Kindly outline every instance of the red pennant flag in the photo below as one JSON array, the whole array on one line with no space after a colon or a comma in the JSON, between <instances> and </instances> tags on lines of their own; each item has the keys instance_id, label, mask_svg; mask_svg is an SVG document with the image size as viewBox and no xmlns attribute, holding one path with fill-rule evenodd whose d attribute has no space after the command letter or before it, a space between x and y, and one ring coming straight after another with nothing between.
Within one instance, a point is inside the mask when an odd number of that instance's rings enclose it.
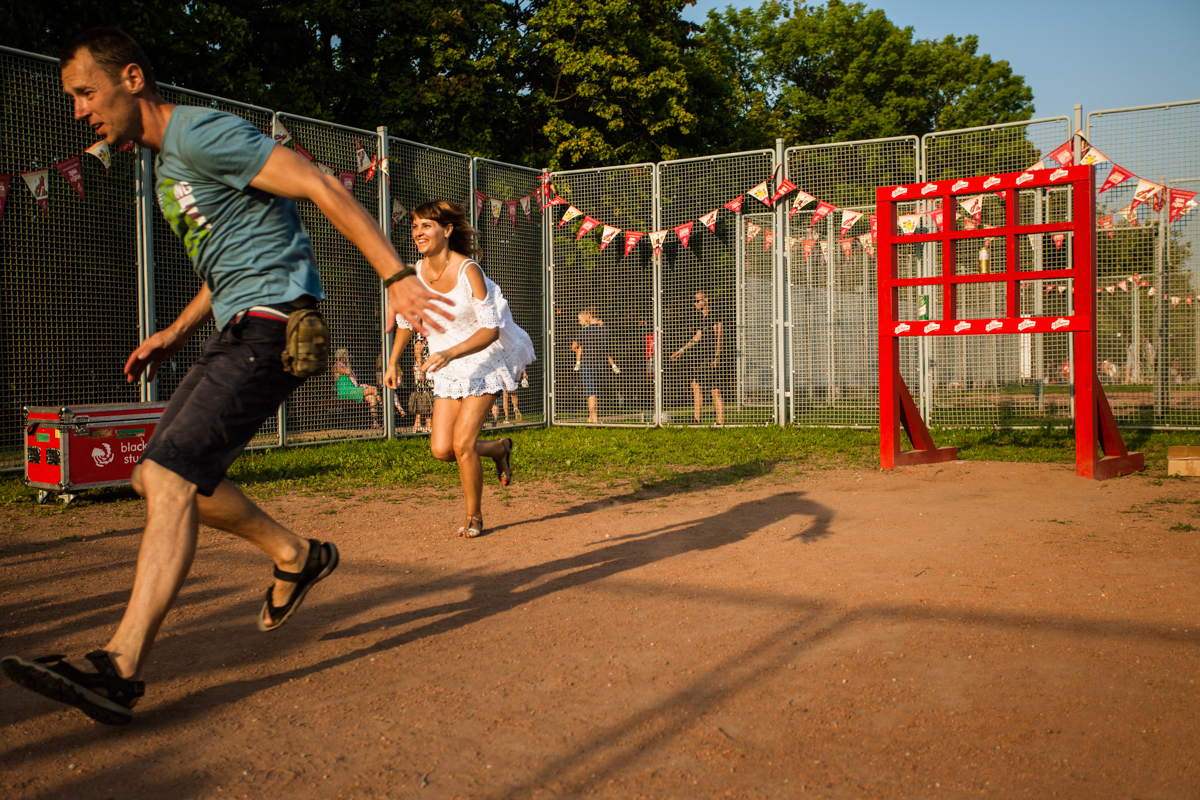
<instances>
[{"instance_id":1,"label":"red pennant flag","mask_svg":"<svg viewBox=\"0 0 1200 800\"><path fill-rule=\"evenodd\" d=\"M307 151L297 142L295 145L295 151L300 154L304 157L310 162L314 161L314 157Z\"/></svg>"},{"instance_id":2,"label":"red pennant flag","mask_svg":"<svg viewBox=\"0 0 1200 800\"><path fill-rule=\"evenodd\" d=\"M126 152L133 151L134 147L137 145L131 140L126 142L118 148L118 152Z\"/></svg>"},{"instance_id":3,"label":"red pennant flag","mask_svg":"<svg viewBox=\"0 0 1200 800\"><path fill-rule=\"evenodd\" d=\"M798 190L789 213L789 218L799 211L809 203L815 201L816 197L802 190Z\"/></svg>"},{"instance_id":4,"label":"red pennant flag","mask_svg":"<svg viewBox=\"0 0 1200 800\"><path fill-rule=\"evenodd\" d=\"M1178 220L1182 216L1190 211L1196 204L1195 199L1197 192L1177 189L1172 189L1170 195L1170 204L1169 219L1172 223Z\"/></svg>"},{"instance_id":5,"label":"red pennant flag","mask_svg":"<svg viewBox=\"0 0 1200 800\"><path fill-rule=\"evenodd\" d=\"M1068 140L1046 156L1058 162L1062 166L1067 167L1073 165L1073 140Z\"/></svg>"},{"instance_id":6,"label":"red pennant flag","mask_svg":"<svg viewBox=\"0 0 1200 800\"><path fill-rule=\"evenodd\" d=\"M1112 169L1100 188L1097 193L1102 193L1127 180L1135 176L1130 172L1113 163Z\"/></svg>"},{"instance_id":7,"label":"red pennant flag","mask_svg":"<svg viewBox=\"0 0 1200 800\"><path fill-rule=\"evenodd\" d=\"M0 175L0 218L2 218L4 208L11 181L11 175Z\"/></svg>"},{"instance_id":8,"label":"red pennant flag","mask_svg":"<svg viewBox=\"0 0 1200 800\"><path fill-rule=\"evenodd\" d=\"M774 240L774 233L771 231L766 231L764 235L764 252L765 252L770 250Z\"/></svg>"},{"instance_id":9,"label":"red pennant flag","mask_svg":"<svg viewBox=\"0 0 1200 800\"><path fill-rule=\"evenodd\" d=\"M815 224L837 208L836 207L823 201L819 201L817 208L814 210L812 219L810 222L810 226Z\"/></svg>"},{"instance_id":10,"label":"red pennant flag","mask_svg":"<svg viewBox=\"0 0 1200 800\"><path fill-rule=\"evenodd\" d=\"M797 190L797 186L786 178L781 181L779 186L771 197L769 205L773 205L777 201L791 192Z\"/></svg>"},{"instance_id":11,"label":"red pennant flag","mask_svg":"<svg viewBox=\"0 0 1200 800\"><path fill-rule=\"evenodd\" d=\"M1100 228L1105 231L1110 238L1115 236L1114 227L1113 214L1108 215L1097 218L1097 223Z\"/></svg>"},{"instance_id":12,"label":"red pennant flag","mask_svg":"<svg viewBox=\"0 0 1200 800\"><path fill-rule=\"evenodd\" d=\"M1052 240L1056 248L1056 249L1060 249L1065 241L1067 235L1060 233L1052 235Z\"/></svg>"},{"instance_id":13,"label":"red pennant flag","mask_svg":"<svg viewBox=\"0 0 1200 800\"><path fill-rule=\"evenodd\" d=\"M45 169L28 173L23 173L22 177L25 181L34 197L44 212L48 213L49 209L48 170Z\"/></svg>"},{"instance_id":14,"label":"red pennant flag","mask_svg":"<svg viewBox=\"0 0 1200 800\"><path fill-rule=\"evenodd\" d=\"M515 229L517 218L517 212L518 200L507 200L506 203L512 225Z\"/></svg>"},{"instance_id":15,"label":"red pennant flag","mask_svg":"<svg viewBox=\"0 0 1200 800\"><path fill-rule=\"evenodd\" d=\"M478 190L474 190L475 208L475 213L476 219L478 219L482 211L485 202L487 198L485 194Z\"/></svg>"},{"instance_id":16,"label":"red pennant flag","mask_svg":"<svg viewBox=\"0 0 1200 800\"><path fill-rule=\"evenodd\" d=\"M620 229L609 225L604 225L602 232L601 241L600 252L603 252L606 247L612 242L621 231Z\"/></svg>"},{"instance_id":17,"label":"red pennant flag","mask_svg":"<svg viewBox=\"0 0 1200 800\"><path fill-rule=\"evenodd\" d=\"M586 215L580 227L576 237L577 241L595 228L600 225L600 221L588 215Z\"/></svg>"},{"instance_id":18,"label":"red pennant flag","mask_svg":"<svg viewBox=\"0 0 1200 800\"><path fill-rule=\"evenodd\" d=\"M741 211L743 196L739 195L738 197L724 204L723 207L735 213L740 213Z\"/></svg>"},{"instance_id":19,"label":"red pennant flag","mask_svg":"<svg viewBox=\"0 0 1200 800\"><path fill-rule=\"evenodd\" d=\"M844 238L840 240L841 248L846 259L850 259L852 250L853 240L852 238Z\"/></svg>"},{"instance_id":20,"label":"red pennant flag","mask_svg":"<svg viewBox=\"0 0 1200 800\"><path fill-rule=\"evenodd\" d=\"M339 178L347 190L352 193L354 188L355 181L355 177L354 173L346 172L339 172Z\"/></svg>"},{"instance_id":21,"label":"red pennant flag","mask_svg":"<svg viewBox=\"0 0 1200 800\"><path fill-rule=\"evenodd\" d=\"M715 227L717 219L718 211L719 210L715 209L700 218L700 222L710 229L709 230L715 233Z\"/></svg>"},{"instance_id":22,"label":"red pennant flag","mask_svg":"<svg viewBox=\"0 0 1200 800\"><path fill-rule=\"evenodd\" d=\"M751 189L748 193L757 199L765 205L770 206L771 204L770 197L771 193L767 185L767 181L763 181Z\"/></svg>"},{"instance_id":23,"label":"red pennant flag","mask_svg":"<svg viewBox=\"0 0 1200 800\"><path fill-rule=\"evenodd\" d=\"M379 160L378 156L372 156L369 167L367 167L365 179L368 182L374 177L379 166Z\"/></svg>"},{"instance_id":24,"label":"red pennant flag","mask_svg":"<svg viewBox=\"0 0 1200 800\"><path fill-rule=\"evenodd\" d=\"M870 235L872 243L877 243L878 224L876 215L870 215L869 221L870 229Z\"/></svg>"},{"instance_id":25,"label":"red pennant flag","mask_svg":"<svg viewBox=\"0 0 1200 800\"><path fill-rule=\"evenodd\" d=\"M841 236L844 237L863 215L861 212L849 210L842 210Z\"/></svg>"},{"instance_id":26,"label":"red pennant flag","mask_svg":"<svg viewBox=\"0 0 1200 800\"><path fill-rule=\"evenodd\" d=\"M630 231L625 231L625 238L624 257L628 256L634 247L644 235L644 232Z\"/></svg>"},{"instance_id":27,"label":"red pennant flag","mask_svg":"<svg viewBox=\"0 0 1200 800\"><path fill-rule=\"evenodd\" d=\"M930 212L930 216L936 227L936 230L940 232L942 230L943 222L943 208L939 207Z\"/></svg>"},{"instance_id":28,"label":"red pennant flag","mask_svg":"<svg viewBox=\"0 0 1200 800\"><path fill-rule=\"evenodd\" d=\"M1128 292L1129 288L1127 283L1124 279L1116 284L1118 288L1119 288L1123 291Z\"/></svg>"},{"instance_id":29,"label":"red pennant flag","mask_svg":"<svg viewBox=\"0 0 1200 800\"><path fill-rule=\"evenodd\" d=\"M810 239L804 239L801 243L806 262L811 255L812 251L816 244L816 240Z\"/></svg>"},{"instance_id":30,"label":"red pennant flag","mask_svg":"<svg viewBox=\"0 0 1200 800\"><path fill-rule=\"evenodd\" d=\"M689 221L673 228L685 249L688 245L694 221Z\"/></svg>"},{"instance_id":31,"label":"red pennant flag","mask_svg":"<svg viewBox=\"0 0 1200 800\"><path fill-rule=\"evenodd\" d=\"M979 223L975 218L968 215L962 218L963 226L963 230L973 230L979 227Z\"/></svg>"},{"instance_id":32,"label":"red pennant flag","mask_svg":"<svg viewBox=\"0 0 1200 800\"><path fill-rule=\"evenodd\" d=\"M86 200L81 164L81 157L77 155L55 165L60 172L82 199Z\"/></svg>"},{"instance_id":33,"label":"red pennant flag","mask_svg":"<svg viewBox=\"0 0 1200 800\"><path fill-rule=\"evenodd\" d=\"M552 206L557 205L569 205L565 199L560 196L555 195L549 202L548 204Z\"/></svg>"},{"instance_id":34,"label":"red pennant flag","mask_svg":"<svg viewBox=\"0 0 1200 800\"><path fill-rule=\"evenodd\" d=\"M573 206L569 205L567 209L559 223L558 227L562 227L566 223L575 218L583 215L583 212Z\"/></svg>"},{"instance_id":35,"label":"red pennant flag","mask_svg":"<svg viewBox=\"0 0 1200 800\"><path fill-rule=\"evenodd\" d=\"M669 231L667 230L660 230L649 234L653 250L653 254L657 259L661 254L665 238Z\"/></svg>"}]
</instances>

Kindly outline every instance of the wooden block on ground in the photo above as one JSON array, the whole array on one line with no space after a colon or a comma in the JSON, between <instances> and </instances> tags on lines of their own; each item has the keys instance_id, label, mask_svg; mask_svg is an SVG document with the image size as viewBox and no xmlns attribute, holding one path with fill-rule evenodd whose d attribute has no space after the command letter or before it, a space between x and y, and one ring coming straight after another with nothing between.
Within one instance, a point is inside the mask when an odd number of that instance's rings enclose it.
<instances>
[{"instance_id":1,"label":"wooden block on ground","mask_svg":"<svg viewBox=\"0 0 1200 800\"><path fill-rule=\"evenodd\" d=\"M1170 446L1168 450L1168 475L1193 476L1200 477L1200 446Z\"/></svg>"}]
</instances>

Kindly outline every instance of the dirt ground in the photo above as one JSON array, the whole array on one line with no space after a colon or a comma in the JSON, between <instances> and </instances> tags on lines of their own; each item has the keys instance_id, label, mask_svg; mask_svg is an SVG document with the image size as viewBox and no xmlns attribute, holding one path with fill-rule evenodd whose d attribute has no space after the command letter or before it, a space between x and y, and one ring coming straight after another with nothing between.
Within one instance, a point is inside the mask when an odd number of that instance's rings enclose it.
<instances>
[{"instance_id":1,"label":"dirt ground","mask_svg":"<svg viewBox=\"0 0 1200 800\"><path fill-rule=\"evenodd\" d=\"M300 534L336 541L343 563L282 630L264 635L253 624L271 568L253 548L223 533L204 531L193 573L160 636L134 723L111 729L6 682L0 685L0 795L7 798L538 798L588 796L619 798L963 797L1178 798L1200 796L1200 699L1196 683L1200 637L1200 482L1135 476L1096 484L1076 477L1067 466L961 462L889 473L782 466L763 478L737 483L723 469L699 474L691 488L603 489L541 483L486 490L487 536L471 542L447 535L463 516L454 492L381 490L331 496L288 495L263 504ZM0 628L5 653L80 655L103 643L117 621L132 579L143 506L129 500L70 509L61 517L0 511Z\"/></svg>"}]
</instances>

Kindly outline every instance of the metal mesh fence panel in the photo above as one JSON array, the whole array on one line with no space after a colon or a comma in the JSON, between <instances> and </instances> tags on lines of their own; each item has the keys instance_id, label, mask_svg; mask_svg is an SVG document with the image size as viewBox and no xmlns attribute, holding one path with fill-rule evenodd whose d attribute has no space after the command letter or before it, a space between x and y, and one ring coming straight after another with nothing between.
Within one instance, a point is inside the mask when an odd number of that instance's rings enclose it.
<instances>
[{"instance_id":1,"label":"metal mesh fence panel","mask_svg":"<svg viewBox=\"0 0 1200 800\"><path fill-rule=\"evenodd\" d=\"M388 137L391 206L391 240L405 263L415 265L420 258L412 239L410 210L426 202L441 199L453 201L469 209L471 192L471 158L466 155L430 147L394 137ZM428 416L422 417L418 426L417 411L422 405L417 392L424 387L418 385L420 376L414 371L414 353L418 347L425 348L423 336L414 335L399 360L401 384L392 401L395 412L395 435L420 435L430 422Z\"/></svg>"},{"instance_id":2,"label":"metal mesh fence panel","mask_svg":"<svg viewBox=\"0 0 1200 800\"><path fill-rule=\"evenodd\" d=\"M522 387L515 393L502 395L488 424L500 425L542 423L545 419L544 397L545 357L545 309L543 288L544 270L542 255L543 220L535 195L540 183L540 170L475 158L475 188L491 198L501 200L504 205L498 218L485 211L478 222L483 252L483 265L488 276L500 286L508 302L515 323L530 335L538 359L526 369L528 387ZM612 320L616 331L618 320Z\"/></svg>"},{"instance_id":3,"label":"metal mesh fence panel","mask_svg":"<svg viewBox=\"0 0 1200 800\"><path fill-rule=\"evenodd\" d=\"M181 241L167 223L156 204L146 215L151 225L153 242L154 286L153 324L155 330L162 330L171 324L200 290L201 283ZM179 105L210 108L244 118L266 135L271 135L272 111L166 85L159 85L164 99ZM155 382L157 400L168 400L199 355L203 342L213 332L214 326L211 321L198 330L176 355L162 365ZM272 417L265 422L251 443L252 447L278 443L278 417Z\"/></svg>"},{"instance_id":4,"label":"metal mesh fence panel","mask_svg":"<svg viewBox=\"0 0 1200 800\"><path fill-rule=\"evenodd\" d=\"M357 248L339 232L312 203L300 203L301 216L312 241L326 298L320 305L331 332L334 352L327 373L308 380L286 403L286 439L288 443L383 437L382 375L383 369L381 286L378 276ZM368 183L365 173L357 174L356 145L361 144L368 158L377 156L378 136L374 133L280 113L279 117L294 139L320 165L353 181L353 194L372 216L378 220L378 181L383 179L380 172Z\"/></svg>"},{"instance_id":5,"label":"metal mesh fence panel","mask_svg":"<svg viewBox=\"0 0 1200 800\"><path fill-rule=\"evenodd\" d=\"M775 278L775 214L746 192L773 175L775 152L767 150L659 163L659 227L669 231L661 260L662 423L682 425L710 424L745 425L768 424L775 421L775 336L773 331ZM671 229L695 219L686 248ZM722 206L744 195L740 212L735 213ZM715 212L712 230L700 219Z\"/></svg>"},{"instance_id":6,"label":"metal mesh fence panel","mask_svg":"<svg viewBox=\"0 0 1200 800\"><path fill-rule=\"evenodd\" d=\"M140 387L126 383L122 371L126 359L138 343L139 326L135 191L136 156L132 152L114 153L110 171L96 157L83 153L79 165L85 197L81 197L55 165L82 153L97 140L86 124L73 120L71 102L63 92L56 60L0 48L0 176L9 176L0 229L0 469L20 469L24 462L22 406L137 402ZM45 172L31 178L46 191L47 210L42 209L21 173Z\"/></svg>"},{"instance_id":7,"label":"metal mesh fence panel","mask_svg":"<svg viewBox=\"0 0 1200 800\"><path fill-rule=\"evenodd\" d=\"M841 213L835 212L813 223L813 204L789 216L787 247L789 320L791 324L791 413L794 424L870 426L878 423L877 287L875 249L858 238L869 233L869 218L874 212L874 193L877 186L914 182L917 178L918 140L915 136L791 148L786 151L787 177L804 191L828 203L864 215L843 234ZM925 343L921 340L901 341L901 372L915 391L918 377L917 350ZM906 293L901 304L915 313L916 293Z\"/></svg>"},{"instance_id":8,"label":"metal mesh fence panel","mask_svg":"<svg viewBox=\"0 0 1200 800\"><path fill-rule=\"evenodd\" d=\"M589 420L589 397L594 420L603 425L648 425L654 422L655 409L654 338L654 270L650 236L643 237L625 256L626 233L654 231L655 167L650 163L629 166L553 173L553 190L569 203L549 208L550 244L551 352L546 360L551 366L551 413L554 424L586 424ZM602 249L601 238L604 224L626 232ZM586 216L599 222L601 226L580 238L576 238ZM563 223L571 208L583 214Z\"/></svg>"},{"instance_id":9,"label":"metal mesh fence panel","mask_svg":"<svg viewBox=\"0 0 1200 800\"><path fill-rule=\"evenodd\" d=\"M1110 217L1113 227L1104 226L1096 232L1099 289L1098 368L1117 422L1124 427L1200 428L1200 369L1197 364L1197 297L1200 293L1200 266L1196 251L1196 210L1170 224L1167 208L1156 210L1155 200L1130 209L1139 181L1130 179L1097 196L1097 216ZM1112 162L1097 164L1097 189L1114 163L1143 179L1185 191L1196 191L1200 173L1200 100L1179 104L1095 112L1087 116L1087 140Z\"/></svg>"},{"instance_id":10,"label":"metal mesh fence panel","mask_svg":"<svg viewBox=\"0 0 1200 800\"><path fill-rule=\"evenodd\" d=\"M1070 422L1071 376L1062 367L1070 361L1068 334L1036 334L1015 336L936 337L923 341L919 381L926 421L941 426L1018 426ZM982 174L1020 172L1042 160L1054 167L1047 154L1072 139L1071 122L1066 116L983 128L927 134L922 141L923 179L933 182ZM944 223L967 229L1002 224L1005 203L997 196L986 194L962 199L954 212L943 210ZM1003 313L1005 298L1002 284L962 285L956 294L957 314L965 319L992 317ZM1003 270L1007 257L1003 238L967 241L955 250L958 274L978 273L985 269ZM1069 210L1068 193L1040 190L1019 193L1021 224L1061 221ZM1055 255L1069 252L1071 248L1041 235L1020 237L1019 270L1032 271L1055 268ZM1062 282L1031 281L1022 285L1023 314L1043 315L1071 302L1070 293L1057 291ZM920 257L931 275L940 274L940 250L935 245L922 245ZM942 318L941 293L922 290L930 320ZM922 203L920 224L932 230L931 207Z\"/></svg>"}]
</instances>

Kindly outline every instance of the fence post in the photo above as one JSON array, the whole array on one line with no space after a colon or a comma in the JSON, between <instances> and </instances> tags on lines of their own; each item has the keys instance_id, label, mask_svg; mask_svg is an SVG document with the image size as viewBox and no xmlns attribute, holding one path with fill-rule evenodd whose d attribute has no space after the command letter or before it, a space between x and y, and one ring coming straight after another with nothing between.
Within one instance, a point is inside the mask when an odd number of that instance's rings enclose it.
<instances>
[{"instance_id":1,"label":"fence post","mask_svg":"<svg viewBox=\"0 0 1200 800\"><path fill-rule=\"evenodd\" d=\"M543 192L545 205L542 210L543 218L543 236L544 258L546 266L544 283L547 310L546 315L544 352L546 361L544 368L544 413L547 426L552 426L555 421L556 368L557 356L555 344L557 333L557 324L555 292L553 225L553 207L550 203L551 175L547 170L544 177L545 185ZM474 174L472 169L471 176L473 186ZM474 208L473 192L471 202Z\"/></svg>"},{"instance_id":2,"label":"fence post","mask_svg":"<svg viewBox=\"0 0 1200 800\"><path fill-rule=\"evenodd\" d=\"M137 256L139 338L143 341L157 331L156 315L154 243L153 238L154 191L153 180L153 156L150 150L140 146L137 151L138 157L135 176L136 212L135 216ZM140 383L141 402L154 402L158 400L158 378L148 381L143 371Z\"/></svg>"},{"instance_id":3,"label":"fence post","mask_svg":"<svg viewBox=\"0 0 1200 800\"><path fill-rule=\"evenodd\" d=\"M663 346L662 281L661 255L652 255L652 309L654 341L654 401L653 424L657 426L664 426L663 407L663 365L662 350ZM652 218L651 231L658 231L661 224L661 164L655 163L652 175Z\"/></svg>"},{"instance_id":4,"label":"fence post","mask_svg":"<svg viewBox=\"0 0 1200 800\"><path fill-rule=\"evenodd\" d=\"M377 153L380 176L378 187L379 197L378 220L386 238L390 241L391 215L391 205L388 162L389 146L387 126L377 126L376 131L378 136ZM380 282L381 350L385 375L390 358L390 336L385 332L388 322L388 305L387 291ZM394 391L384 385L382 397L385 435L388 440L395 439Z\"/></svg>"},{"instance_id":5,"label":"fence post","mask_svg":"<svg viewBox=\"0 0 1200 800\"><path fill-rule=\"evenodd\" d=\"M775 412L777 424L782 428L788 425L787 414L786 394L788 390L785 329L784 278L783 257L786 235L786 218L783 211L787 204L783 202L777 202L773 208L774 216L773 286L775 342L774 370L775 374ZM784 169L785 159L784 149L785 145L783 138L777 138L775 144L775 157L774 172Z\"/></svg>"}]
</instances>

